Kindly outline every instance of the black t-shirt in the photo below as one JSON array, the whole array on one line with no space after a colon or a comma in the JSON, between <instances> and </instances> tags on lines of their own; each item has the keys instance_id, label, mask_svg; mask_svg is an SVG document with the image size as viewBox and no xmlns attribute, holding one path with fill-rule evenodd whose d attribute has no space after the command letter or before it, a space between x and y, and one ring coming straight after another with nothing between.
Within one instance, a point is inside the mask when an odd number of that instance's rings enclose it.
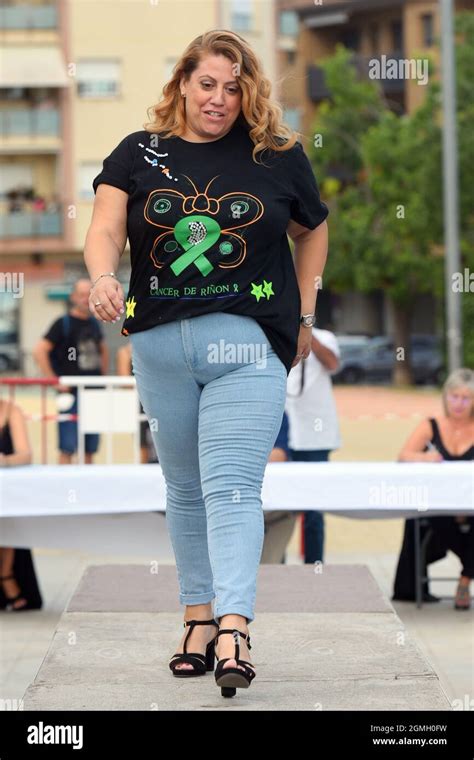
<instances>
[{"instance_id":1,"label":"black t-shirt","mask_svg":"<svg viewBox=\"0 0 474 760\"><path fill-rule=\"evenodd\" d=\"M54 345L49 358L56 376L65 375L97 375L102 374L100 345L103 338L103 333L99 322L92 316L88 319L81 319L70 314L55 320L43 337L51 341Z\"/></svg>"},{"instance_id":2,"label":"black t-shirt","mask_svg":"<svg viewBox=\"0 0 474 760\"><path fill-rule=\"evenodd\" d=\"M238 118L227 134L212 142L190 142L178 137L164 138L141 130L127 135L103 162L103 170L93 181L94 193L100 183L109 184L128 192L127 229L130 244L131 270L122 335L143 331L159 324L212 312L221 311L249 316L258 321L275 351L289 372L297 350L301 301L293 260L286 231L290 218L311 230L325 220L329 210L320 199L318 184L300 141L286 152L266 151L256 156L264 165L255 163L252 158L253 143L244 124Z\"/></svg>"}]
</instances>

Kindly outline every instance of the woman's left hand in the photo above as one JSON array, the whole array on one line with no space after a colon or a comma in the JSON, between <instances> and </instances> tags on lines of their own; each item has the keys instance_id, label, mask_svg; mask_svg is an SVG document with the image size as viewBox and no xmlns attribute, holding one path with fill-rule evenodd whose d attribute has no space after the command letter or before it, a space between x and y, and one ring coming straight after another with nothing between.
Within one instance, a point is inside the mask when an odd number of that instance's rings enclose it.
<instances>
[{"instance_id":1,"label":"woman's left hand","mask_svg":"<svg viewBox=\"0 0 474 760\"><path fill-rule=\"evenodd\" d=\"M312 328L301 325L299 330L298 343L297 353L295 357L291 366L292 368L298 364L302 358L306 358L310 355L311 351L312 335Z\"/></svg>"}]
</instances>

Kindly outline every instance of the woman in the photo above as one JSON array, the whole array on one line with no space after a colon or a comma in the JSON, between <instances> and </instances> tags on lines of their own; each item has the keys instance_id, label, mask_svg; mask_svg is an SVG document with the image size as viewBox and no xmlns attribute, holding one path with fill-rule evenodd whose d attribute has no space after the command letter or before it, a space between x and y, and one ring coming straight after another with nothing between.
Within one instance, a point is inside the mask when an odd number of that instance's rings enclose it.
<instances>
[{"instance_id":1,"label":"woman","mask_svg":"<svg viewBox=\"0 0 474 760\"><path fill-rule=\"evenodd\" d=\"M16 612L31 609L39 609L42 605L42 600L38 586L30 548L25 548L0 547L0 609ZM31 464L32 460L32 453L29 441L25 417L20 407L12 402L0 400L0 467L7 467Z\"/></svg>"},{"instance_id":2,"label":"woman","mask_svg":"<svg viewBox=\"0 0 474 760\"><path fill-rule=\"evenodd\" d=\"M106 322L118 321L123 311L123 292L115 275L128 233L132 268L122 334L130 336L137 389L150 424L167 487L166 515L177 566L181 603L185 605L184 634L170 667L175 676L196 676L214 668L214 647L218 662L214 676L224 696L234 696L236 687L248 688L256 673L249 660L250 639L247 626L254 618L257 576L264 535L261 489L265 467L282 421L288 372L310 349L316 299L314 284L322 274L327 254L327 207L321 202L316 179L296 133L281 123L281 109L270 97L270 84L249 44L234 32L215 30L195 38L179 60L146 129L126 136L104 161L102 172L92 182L96 194L92 222L86 238L85 261L93 284L90 297L90 312ZM287 236L295 240L296 273Z\"/></svg>"},{"instance_id":3,"label":"woman","mask_svg":"<svg viewBox=\"0 0 474 760\"><path fill-rule=\"evenodd\" d=\"M452 372L444 384L442 391L444 415L422 420L411 435L400 452L399 461L404 462L430 461L434 462L462 460L470 461L474 459L474 372L466 367ZM456 609L468 609L470 605L470 581L474 575L474 516L454 516L426 517L431 533L427 547L427 562L443 558L448 548L461 559L462 568L455 597L454 605ZM408 598L404 588L406 580L404 569L403 546L398 565L393 600ZM410 529L413 529L413 520L406 520L404 547L407 546ZM412 597L413 599L413 587L410 583Z\"/></svg>"}]
</instances>

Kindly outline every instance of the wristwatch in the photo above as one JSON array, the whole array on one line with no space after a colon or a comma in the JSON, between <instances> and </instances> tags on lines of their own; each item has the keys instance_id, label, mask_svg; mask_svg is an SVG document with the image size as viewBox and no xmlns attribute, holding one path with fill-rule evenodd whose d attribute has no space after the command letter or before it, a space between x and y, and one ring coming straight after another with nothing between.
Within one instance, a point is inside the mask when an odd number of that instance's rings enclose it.
<instances>
[{"instance_id":1,"label":"wristwatch","mask_svg":"<svg viewBox=\"0 0 474 760\"><path fill-rule=\"evenodd\" d=\"M306 327L310 327L314 326L316 322L316 318L315 314L305 314L300 317L300 324Z\"/></svg>"}]
</instances>

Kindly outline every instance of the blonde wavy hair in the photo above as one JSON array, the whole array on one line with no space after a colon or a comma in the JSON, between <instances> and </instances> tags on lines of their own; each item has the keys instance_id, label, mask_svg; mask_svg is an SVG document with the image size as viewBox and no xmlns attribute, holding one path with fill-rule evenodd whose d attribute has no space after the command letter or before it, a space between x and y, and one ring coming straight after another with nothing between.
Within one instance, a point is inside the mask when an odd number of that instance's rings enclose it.
<instances>
[{"instance_id":1,"label":"blonde wavy hair","mask_svg":"<svg viewBox=\"0 0 474 760\"><path fill-rule=\"evenodd\" d=\"M264 74L259 60L248 43L235 32L227 30L212 30L198 36L190 43L173 69L172 78L164 85L160 101L147 109L147 116L152 120L143 124L143 128L150 133L158 133L164 137L184 135L186 125L184 100L180 92L180 80L187 81L202 59L208 55L222 55L238 66L238 79L242 92L241 111L237 119L247 130L254 144L252 155L254 162L257 152L268 149L278 152L289 150L299 139L299 134L282 122L283 111L279 104L271 98L271 82Z\"/></svg>"},{"instance_id":2,"label":"blonde wavy hair","mask_svg":"<svg viewBox=\"0 0 474 760\"><path fill-rule=\"evenodd\" d=\"M467 387L470 391L474 402L474 375L474 371L468 368L459 368L451 373L446 380L442 389L442 400L443 406L446 416L449 416L447 401L447 396L450 391L456 390L461 387ZM470 416L474 418L474 403L471 405L471 411Z\"/></svg>"}]
</instances>

